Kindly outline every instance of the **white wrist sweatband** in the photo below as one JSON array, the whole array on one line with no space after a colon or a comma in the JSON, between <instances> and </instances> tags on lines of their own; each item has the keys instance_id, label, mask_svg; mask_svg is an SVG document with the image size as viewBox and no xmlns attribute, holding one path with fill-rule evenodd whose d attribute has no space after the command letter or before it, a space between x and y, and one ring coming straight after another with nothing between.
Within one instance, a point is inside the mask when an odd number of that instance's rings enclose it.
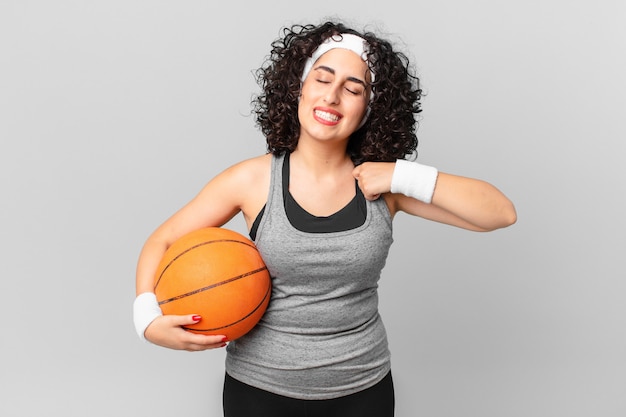
<instances>
[{"instance_id":1,"label":"white wrist sweatband","mask_svg":"<svg viewBox=\"0 0 626 417\"><path fill-rule=\"evenodd\" d=\"M426 203L431 203L438 175L438 170L433 167L405 160L398 159L395 166L392 177L391 188L391 193L400 193L417 199Z\"/></svg>"},{"instance_id":2,"label":"white wrist sweatband","mask_svg":"<svg viewBox=\"0 0 626 417\"><path fill-rule=\"evenodd\" d=\"M144 334L146 329L152 322L156 318L163 315L156 298L155 294L150 292L146 292L137 296L133 304L133 316L135 328L138 335L142 340L148 342Z\"/></svg>"}]
</instances>

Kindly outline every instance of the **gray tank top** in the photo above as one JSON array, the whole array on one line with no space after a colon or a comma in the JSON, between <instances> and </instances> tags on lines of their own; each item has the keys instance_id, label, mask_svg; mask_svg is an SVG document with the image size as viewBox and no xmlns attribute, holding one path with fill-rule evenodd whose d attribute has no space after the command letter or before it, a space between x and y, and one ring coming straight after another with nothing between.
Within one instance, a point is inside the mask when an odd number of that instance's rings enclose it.
<instances>
[{"instance_id":1,"label":"gray tank top","mask_svg":"<svg viewBox=\"0 0 626 417\"><path fill-rule=\"evenodd\" d=\"M351 394L373 386L390 371L390 356L385 329L378 311L378 282L392 242L392 226L391 217L383 198L367 203L367 216L364 224L357 228L341 232L311 233L298 230L291 225L286 215L283 201L281 169L284 155L272 157L271 183L266 208L258 228L255 242L271 274L273 286L270 303L263 318L251 332L229 344L227 348L226 370L232 377L252 386L285 396L302 399L329 399Z\"/></svg>"}]
</instances>

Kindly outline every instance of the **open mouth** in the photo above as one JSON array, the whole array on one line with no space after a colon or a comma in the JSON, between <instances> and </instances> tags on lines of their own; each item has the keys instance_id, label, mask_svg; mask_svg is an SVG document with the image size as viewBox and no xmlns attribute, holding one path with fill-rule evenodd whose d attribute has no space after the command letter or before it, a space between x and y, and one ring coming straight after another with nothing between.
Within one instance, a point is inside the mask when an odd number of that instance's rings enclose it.
<instances>
[{"instance_id":1,"label":"open mouth","mask_svg":"<svg viewBox=\"0 0 626 417\"><path fill-rule=\"evenodd\" d=\"M325 111L315 109L314 113L316 118L327 122L334 123L338 122L341 118L342 117L337 114L332 113Z\"/></svg>"}]
</instances>

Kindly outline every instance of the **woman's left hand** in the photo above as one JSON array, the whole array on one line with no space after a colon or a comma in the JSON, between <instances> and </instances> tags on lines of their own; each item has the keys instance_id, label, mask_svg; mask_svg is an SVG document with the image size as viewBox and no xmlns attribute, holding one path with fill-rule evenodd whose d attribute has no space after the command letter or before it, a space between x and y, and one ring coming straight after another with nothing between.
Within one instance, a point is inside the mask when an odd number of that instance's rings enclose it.
<instances>
[{"instance_id":1,"label":"woman's left hand","mask_svg":"<svg viewBox=\"0 0 626 417\"><path fill-rule=\"evenodd\" d=\"M367 200L375 200L379 198L381 194L389 192L391 188L392 177L395 165L395 162L366 162L354 168L353 175L358 182L359 187Z\"/></svg>"}]
</instances>

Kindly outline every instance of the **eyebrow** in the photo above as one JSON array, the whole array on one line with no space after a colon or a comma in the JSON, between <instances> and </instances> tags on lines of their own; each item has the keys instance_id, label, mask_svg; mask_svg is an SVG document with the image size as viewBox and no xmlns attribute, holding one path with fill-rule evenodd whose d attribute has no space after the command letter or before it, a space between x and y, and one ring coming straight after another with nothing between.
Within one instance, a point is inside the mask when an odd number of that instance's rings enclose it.
<instances>
[{"instance_id":1,"label":"eyebrow","mask_svg":"<svg viewBox=\"0 0 626 417\"><path fill-rule=\"evenodd\" d=\"M350 76L346 79L349 81L357 83L362 85L366 88L367 86L364 80L354 77ZM332 68L327 66L321 65L320 65L315 68L315 70L323 70L328 72L334 75L336 71Z\"/></svg>"}]
</instances>

